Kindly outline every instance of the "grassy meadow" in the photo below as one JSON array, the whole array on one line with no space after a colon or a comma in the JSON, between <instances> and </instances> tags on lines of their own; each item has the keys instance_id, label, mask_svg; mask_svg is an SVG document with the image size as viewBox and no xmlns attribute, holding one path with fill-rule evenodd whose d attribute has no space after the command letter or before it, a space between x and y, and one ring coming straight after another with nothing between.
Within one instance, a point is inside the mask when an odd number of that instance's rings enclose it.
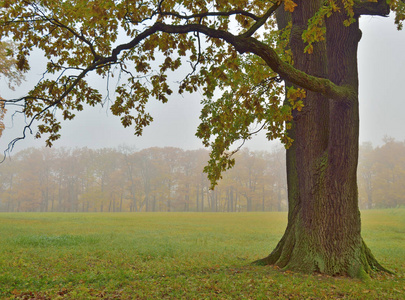
<instances>
[{"instance_id":1,"label":"grassy meadow","mask_svg":"<svg viewBox=\"0 0 405 300\"><path fill-rule=\"evenodd\" d=\"M207 299L403 299L405 294L405 209L362 211L363 237L375 255L384 266L394 271L396 275L379 274L364 282L342 278L282 272L272 267L249 266L249 263L268 254L275 246L283 233L286 223L286 213L117 213L113 214L101 213L88 214L60 213L0 213L0 299Z\"/></svg>"}]
</instances>

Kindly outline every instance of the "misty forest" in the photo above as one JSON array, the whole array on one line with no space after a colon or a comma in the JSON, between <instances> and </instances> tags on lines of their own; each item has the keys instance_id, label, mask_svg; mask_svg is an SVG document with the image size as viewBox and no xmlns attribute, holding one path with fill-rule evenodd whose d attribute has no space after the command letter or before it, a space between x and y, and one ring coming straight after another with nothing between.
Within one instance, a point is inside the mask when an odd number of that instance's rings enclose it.
<instances>
[{"instance_id":1,"label":"misty forest","mask_svg":"<svg viewBox=\"0 0 405 300\"><path fill-rule=\"evenodd\" d=\"M287 211L287 187L285 169L285 150L280 148L270 152L242 150L236 156L237 163L235 167L224 173L217 187L212 191L203 169L209 157L209 150L184 150L177 148L151 148L138 151L125 146L115 149L90 149L86 148L66 149L45 148L41 149L31 148L21 151L5 161L0 170L1 185L0 190L0 211L9 212L166 212L174 211L195 212L239 212L262 211ZM399 142L387 137L384 141L384 145L374 148L371 143L363 143L360 148L358 174L360 207L364 209L379 208L395 208L405 205L405 142Z\"/></svg>"},{"instance_id":2,"label":"misty forest","mask_svg":"<svg viewBox=\"0 0 405 300\"><path fill-rule=\"evenodd\" d=\"M369 105L359 87L358 51L362 33L359 18L390 18L394 30L401 30L405 19L405 0L84 0L62 1L36 0L0 0L0 138L14 124L21 131L7 143L0 173L0 298L15 299L402 299L405 291L404 231L405 225L405 141L386 136L382 144L360 143L360 109ZM114 148L54 148L68 122L75 122L77 115L94 107L105 107L138 137L152 121L151 104L170 102L175 95L190 99L194 94L201 96L199 123L195 133L206 149L186 150L174 147L137 149L129 146ZM270 140L279 140L284 147L252 152L242 145L260 133ZM16 145L26 142L28 134L43 141L45 148L28 148L15 153ZM375 81L368 83L370 94L381 87ZM381 99L381 105L392 99Z\"/></svg>"}]
</instances>

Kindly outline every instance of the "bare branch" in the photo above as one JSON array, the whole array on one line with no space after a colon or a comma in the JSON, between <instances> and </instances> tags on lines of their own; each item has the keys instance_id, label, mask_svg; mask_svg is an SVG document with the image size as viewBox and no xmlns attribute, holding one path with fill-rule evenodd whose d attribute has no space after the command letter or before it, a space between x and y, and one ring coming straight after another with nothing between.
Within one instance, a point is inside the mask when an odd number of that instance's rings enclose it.
<instances>
[{"instance_id":1,"label":"bare branch","mask_svg":"<svg viewBox=\"0 0 405 300\"><path fill-rule=\"evenodd\" d=\"M180 83L185 81L186 80L196 72L197 68L197 67L201 61L202 54L201 45L201 41L199 33L197 31L196 35L198 44L198 56L196 62L193 64L191 61L189 62L192 69L192 71L185 76L185 77Z\"/></svg>"},{"instance_id":2,"label":"bare branch","mask_svg":"<svg viewBox=\"0 0 405 300\"><path fill-rule=\"evenodd\" d=\"M74 81L55 102L48 99L41 98L35 97L34 99L41 100L45 102L52 102L44 108L39 112L32 116L28 124L24 128L22 132L22 136L18 137L14 139L9 143L7 148L4 152L5 157L4 155L3 162L6 157L6 154L13 150L16 143L21 140L25 139L27 130L32 134L32 126L35 120L39 119L42 115L53 107L54 107L61 103L65 97L69 95L70 93L85 76L91 71L98 67L98 63L94 63L86 69L80 74L76 78ZM10 103L15 103L23 101L27 99L33 99L32 97L26 97L18 99L5 101L7 103L12 102Z\"/></svg>"}]
</instances>

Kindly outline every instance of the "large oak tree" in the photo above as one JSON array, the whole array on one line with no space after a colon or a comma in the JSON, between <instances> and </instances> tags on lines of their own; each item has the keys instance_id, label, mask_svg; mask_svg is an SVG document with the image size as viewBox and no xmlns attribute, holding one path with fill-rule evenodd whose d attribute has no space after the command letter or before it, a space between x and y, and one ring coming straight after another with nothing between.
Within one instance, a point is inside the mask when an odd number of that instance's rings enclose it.
<instances>
[{"instance_id":1,"label":"large oak tree","mask_svg":"<svg viewBox=\"0 0 405 300\"><path fill-rule=\"evenodd\" d=\"M1 0L0 38L13 38L18 47L15 53L19 69L26 72L29 68L28 57L36 47L43 51L48 63L43 79L24 98L6 100L6 105L23 103L23 112L31 120L23 131L31 130L35 122L39 123L36 137L47 135L47 145L59 138L60 122L57 118L73 119L75 111L83 110L84 104L95 105L104 101L102 94L88 83L87 74L97 73L109 82L114 75L119 78L111 108L114 114L120 116L124 126L135 126L135 134L141 134L143 128L153 120L146 110L146 103L153 98L166 102L172 91L168 75L185 65L191 68L179 85L179 93L202 90L205 97L198 134L206 146L212 146L211 158L206 169L213 186L220 177L221 172L235 164L228 149L237 141L250 139L253 126L266 130L269 139L279 138L286 144L289 208L288 225L284 235L274 251L260 262L298 271L364 277L374 269L383 270L361 238L356 177L359 132L358 105L357 46L361 37L358 20L361 15L388 15L391 10L396 10L398 27L404 15L404 4L399 0L234 0L226 1L190 0L102 1L86 0L64 1L32 0ZM214 98L215 91L222 91L222 96Z\"/></svg>"}]
</instances>

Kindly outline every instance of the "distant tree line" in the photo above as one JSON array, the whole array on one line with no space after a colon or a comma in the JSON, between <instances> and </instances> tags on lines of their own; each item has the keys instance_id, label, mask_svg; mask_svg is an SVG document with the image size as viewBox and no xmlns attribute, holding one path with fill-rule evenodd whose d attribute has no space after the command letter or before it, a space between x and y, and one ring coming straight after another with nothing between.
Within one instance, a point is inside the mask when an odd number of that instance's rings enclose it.
<instances>
[{"instance_id":1,"label":"distant tree line","mask_svg":"<svg viewBox=\"0 0 405 300\"><path fill-rule=\"evenodd\" d=\"M185 211L237 212L246 211L282 211L287 209L287 195L285 167L285 150L279 148L269 152L242 150L236 154L236 166L225 173L215 190L210 190L210 185L203 170L208 158L208 150L184 150L177 148L151 148L139 151L128 147L121 147L116 149L106 148L97 150L85 148L70 149L62 148L30 148L17 153L0 165L0 211L11 212L100 212ZM361 144L358 172L360 206L363 208L375 208L396 207L405 205L405 143L386 138L383 146L374 148L370 143Z\"/></svg>"},{"instance_id":2,"label":"distant tree line","mask_svg":"<svg viewBox=\"0 0 405 300\"><path fill-rule=\"evenodd\" d=\"M359 200L362 208L366 209L377 208L392 208L405 206L405 142L399 142L389 137L384 137L384 145L374 148L371 143L363 143L360 148L358 173L359 193Z\"/></svg>"},{"instance_id":3,"label":"distant tree line","mask_svg":"<svg viewBox=\"0 0 405 300\"><path fill-rule=\"evenodd\" d=\"M175 211L226 211L230 212L283 210L287 209L284 150L280 149L272 152L252 152L246 149L236 154L237 164L233 169L225 173L219 185L214 190L210 190L210 184L203 169L209 158L209 152L205 150L186 151L178 148L151 148L139 151L126 147L115 149L100 149L96 150L85 148L74 149L30 148L17 153L0 165L0 210L10 212L47 212L51 211L70 212L106 212Z\"/></svg>"}]
</instances>

